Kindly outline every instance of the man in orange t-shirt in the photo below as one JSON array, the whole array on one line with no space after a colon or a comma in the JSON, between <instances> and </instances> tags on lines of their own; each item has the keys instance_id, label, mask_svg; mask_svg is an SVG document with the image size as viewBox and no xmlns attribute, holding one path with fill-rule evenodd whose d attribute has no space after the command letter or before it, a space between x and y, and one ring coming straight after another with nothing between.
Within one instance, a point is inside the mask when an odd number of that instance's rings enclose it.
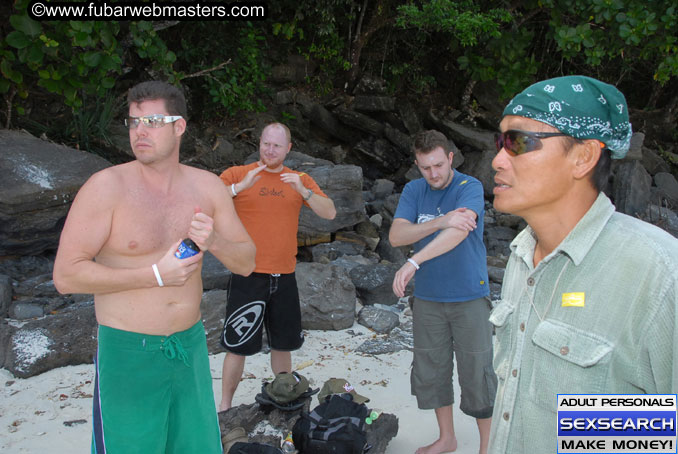
<instances>
[{"instance_id":1,"label":"man in orange t-shirt","mask_svg":"<svg viewBox=\"0 0 678 454\"><path fill-rule=\"evenodd\" d=\"M249 277L233 274L228 292L227 311L221 342L227 351L223 365L221 411L229 409L244 369L245 359L261 350L263 325L265 325L271 350L271 366L274 373L291 372L291 351L299 349L304 341L301 325L301 313L295 275L299 213L303 204L324 219L332 219L337 215L334 203L322 191L313 179L305 173L294 171L282 165L292 146L290 130L282 123L271 123L263 129L260 140L260 161L248 165L231 167L219 176L229 188L237 213L256 246L255 270Z\"/></svg>"}]
</instances>

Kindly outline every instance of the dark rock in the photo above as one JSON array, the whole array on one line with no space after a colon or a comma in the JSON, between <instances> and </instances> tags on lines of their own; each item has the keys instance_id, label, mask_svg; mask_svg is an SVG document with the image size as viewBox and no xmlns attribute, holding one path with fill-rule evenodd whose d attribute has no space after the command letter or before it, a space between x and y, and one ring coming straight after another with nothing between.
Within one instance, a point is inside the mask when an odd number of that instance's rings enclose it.
<instances>
[{"instance_id":1,"label":"dark rock","mask_svg":"<svg viewBox=\"0 0 678 454\"><path fill-rule=\"evenodd\" d=\"M274 66L272 69L272 81L282 83L288 82L291 83L300 83L305 82L306 78L314 73L317 65L312 61L300 55L289 55L286 63Z\"/></svg>"},{"instance_id":2,"label":"dark rock","mask_svg":"<svg viewBox=\"0 0 678 454\"><path fill-rule=\"evenodd\" d=\"M651 180L650 176L639 161L620 162L616 168L613 187L614 201L617 211L633 216L643 214L649 205Z\"/></svg>"},{"instance_id":3,"label":"dark rock","mask_svg":"<svg viewBox=\"0 0 678 454\"><path fill-rule=\"evenodd\" d=\"M381 136L384 131L384 125L380 122L364 114L343 108L337 108L332 113L343 123L348 126L375 136Z\"/></svg>"},{"instance_id":4,"label":"dark rock","mask_svg":"<svg viewBox=\"0 0 678 454\"><path fill-rule=\"evenodd\" d=\"M466 144L480 151L489 151L496 155L494 137L494 133L484 130L469 127L439 118L433 112L429 111L428 119L437 129L451 139L456 143Z\"/></svg>"},{"instance_id":5,"label":"dark rock","mask_svg":"<svg viewBox=\"0 0 678 454\"><path fill-rule=\"evenodd\" d=\"M493 226L485 229L485 233L488 239L506 241L510 242L514 239L517 233L513 228L501 226Z\"/></svg>"},{"instance_id":6,"label":"dark rock","mask_svg":"<svg viewBox=\"0 0 678 454\"><path fill-rule=\"evenodd\" d=\"M396 102L396 108L401 120L405 126L408 132L413 135L422 130L422 125L420 120L416 112L410 103L406 101L400 101L400 100Z\"/></svg>"},{"instance_id":7,"label":"dark rock","mask_svg":"<svg viewBox=\"0 0 678 454\"><path fill-rule=\"evenodd\" d=\"M338 164L344 163L348 152L345 148L340 145L338 145L330 148L330 153L333 163Z\"/></svg>"},{"instance_id":8,"label":"dark rock","mask_svg":"<svg viewBox=\"0 0 678 454\"><path fill-rule=\"evenodd\" d=\"M391 311L382 309L375 305L363 307L359 312L358 317L358 322L362 325L378 333L383 334L391 332L395 327L399 325L399 319L398 315Z\"/></svg>"},{"instance_id":9,"label":"dark rock","mask_svg":"<svg viewBox=\"0 0 678 454\"><path fill-rule=\"evenodd\" d=\"M345 269L331 265L324 265L317 263L298 263L295 273L300 297L302 316L302 328L307 329L338 330L351 327L354 323L356 298L355 288Z\"/></svg>"},{"instance_id":10,"label":"dark rock","mask_svg":"<svg viewBox=\"0 0 678 454\"><path fill-rule=\"evenodd\" d=\"M240 427L244 428L247 433L249 442L253 442L269 444L273 446L280 446L282 440L287 433L291 432L295 422L299 417L302 411L308 412L311 401L310 397L305 406L295 411L285 412L272 407L262 407L258 403L248 404L243 404L218 414L221 433L225 435L235 428ZM262 433L258 433L258 429L263 429L264 427L268 428ZM275 433L280 435L269 435Z\"/></svg>"},{"instance_id":11,"label":"dark rock","mask_svg":"<svg viewBox=\"0 0 678 454\"><path fill-rule=\"evenodd\" d=\"M369 112L387 112L395 110L395 98L386 96L357 95L354 99L352 106L355 110Z\"/></svg>"},{"instance_id":12,"label":"dark rock","mask_svg":"<svg viewBox=\"0 0 678 454\"><path fill-rule=\"evenodd\" d=\"M657 187L671 201L673 206L678 206L678 182L675 177L671 174L667 172L660 172L654 175L654 182Z\"/></svg>"},{"instance_id":13,"label":"dark rock","mask_svg":"<svg viewBox=\"0 0 678 454\"><path fill-rule=\"evenodd\" d=\"M51 274L47 274L43 275L37 276L17 283L14 288L14 293L19 296L26 295L33 297L59 297L59 294L54 286Z\"/></svg>"},{"instance_id":14,"label":"dark rock","mask_svg":"<svg viewBox=\"0 0 678 454\"><path fill-rule=\"evenodd\" d=\"M479 180L483 186L485 197L489 198L493 196L494 180L495 173L496 173L492 167L492 161L497 151L493 147L493 149L480 152L473 152L464 154L465 159L464 166L460 168L462 172L472 176Z\"/></svg>"},{"instance_id":15,"label":"dark rock","mask_svg":"<svg viewBox=\"0 0 678 454\"><path fill-rule=\"evenodd\" d=\"M382 228L383 222L383 217L379 214L375 214L371 216L370 215L369 221L378 229Z\"/></svg>"},{"instance_id":16,"label":"dark rock","mask_svg":"<svg viewBox=\"0 0 678 454\"><path fill-rule=\"evenodd\" d=\"M670 166L658 153L653 150L643 146L643 156L642 161L643 167L651 174L649 175L654 175L660 172L670 172Z\"/></svg>"},{"instance_id":17,"label":"dark rock","mask_svg":"<svg viewBox=\"0 0 678 454\"><path fill-rule=\"evenodd\" d=\"M388 232L383 230L381 240L375 251L385 260L394 264L402 264L406 261L410 246L393 247L388 239Z\"/></svg>"},{"instance_id":18,"label":"dark rock","mask_svg":"<svg viewBox=\"0 0 678 454\"><path fill-rule=\"evenodd\" d=\"M375 454L383 454L386 452L389 442L397 435L399 428L399 423L398 419L394 414L382 413L379 418L366 428L367 442L372 447L369 452Z\"/></svg>"},{"instance_id":19,"label":"dark rock","mask_svg":"<svg viewBox=\"0 0 678 454\"><path fill-rule=\"evenodd\" d=\"M487 258L487 266L493 266L493 267L505 269L508 261L508 258L505 256L492 256L488 255Z\"/></svg>"},{"instance_id":20,"label":"dark rock","mask_svg":"<svg viewBox=\"0 0 678 454\"><path fill-rule=\"evenodd\" d=\"M344 255L328 263L332 265L337 266L345 269L347 273L357 266L362 265L375 264L379 262L378 258L370 259L365 257L361 255Z\"/></svg>"},{"instance_id":21,"label":"dark rock","mask_svg":"<svg viewBox=\"0 0 678 454\"><path fill-rule=\"evenodd\" d=\"M37 318L41 317L45 315L44 305L39 303L31 302L16 302L10 306L9 311L9 316L16 320L25 320Z\"/></svg>"},{"instance_id":22,"label":"dark rock","mask_svg":"<svg viewBox=\"0 0 678 454\"><path fill-rule=\"evenodd\" d=\"M336 259L345 255L357 255L362 254L365 250L365 245L357 242L335 241L333 242L319 245L312 248L313 262L320 262L323 257L330 261L336 260Z\"/></svg>"},{"instance_id":23,"label":"dark rock","mask_svg":"<svg viewBox=\"0 0 678 454\"><path fill-rule=\"evenodd\" d=\"M409 136L403 133L397 129L390 126L386 126L384 130L384 135L388 141L392 143L399 152L404 159L405 160L413 158L411 153L412 141Z\"/></svg>"},{"instance_id":24,"label":"dark rock","mask_svg":"<svg viewBox=\"0 0 678 454\"><path fill-rule=\"evenodd\" d=\"M313 124L333 137L343 142L349 142L354 135L349 128L345 126L328 110L318 104L313 104L309 116L310 119Z\"/></svg>"},{"instance_id":25,"label":"dark rock","mask_svg":"<svg viewBox=\"0 0 678 454\"><path fill-rule=\"evenodd\" d=\"M393 193L395 187L395 183L389 180L385 179L376 179L372 187L371 191L375 199L384 199Z\"/></svg>"},{"instance_id":26,"label":"dark rock","mask_svg":"<svg viewBox=\"0 0 678 454\"><path fill-rule=\"evenodd\" d=\"M410 326L403 326L394 328L387 336L374 339L370 339L362 343L355 351L364 354L377 355L397 352L403 350L413 350L413 339L410 322Z\"/></svg>"},{"instance_id":27,"label":"dark rock","mask_svg":"<svg viewBox=\"0 0 678 454\"><path fill-rule=\"evenodd\" d=\"M366 237L356 232L352 231L339 231L335 233L335 238L337 241L352 242L364 247L369 250L363 253L363 255L368 255L371 250L375 245L374 239Z\"/></svg>"},{"instance_id":28,"label":"dark rock","mask_svg":"<svg viewBox=\"0 0 678 454\"><path fill-rule=\"evenodd\" d=\"M220 340L226 312L227 294L227 290L212 290L203 293L201 304L201 309L202 321L204 325L207 339L208 352L211 354L221 353L225 349L220 345Z\"/></svg>"},{"instance_id":29,"label":"dark rock","mask_svg":"<svg viewBox=\"0 0 678 454\"><path fill-rule=\"evenodd\" d=\"M518 232L512 228L501 226L492 226L485 226L484 239L487 250L487 254L491 256L506 256L510 255L510 251L509 246L512 240L514 239Z\"/></svg>"},{"instance_id":30,"label":"dark rock","mask_svg":"<svg viewBox=\"0 0 678 454\"><path fill-rule=\"evenodd\" d=\"M385 199L379 214L381 214L383 219L387 225L391 225L397 206L399 200L400 194L392 194Z\"/></svg>"},{"instance_id":31,"label":"dark rock","mask_svg":"<svg viewBox=\"0 0 678 454\"><path fill-rule=\"evenodd\" d=\"M397 171L401 164L401 154L394 149L394 146L387 141L382 139L376 139L371 137L362 140L353 147L353 150L367 159L372 163L377 165L380 169L389 173ZM395 160L394 156L399 156Z\"/></svg>"},{"instance_id":32,"label":"dark rock","mask_svg":"<svg viewBox=\"0 0 678 454\"><path fill-rule=\"evenodd\" d=\"M364 305L379 304L392 305L397 303L398 299L393 293L392 286L393 279L400 266L393 264L378 264L376 265L364 265L353 268L350 273L350 277ZM413 285L411 280L407 289L410 293Z\"/></svg>"},{"instance_id":33,"label":"dark rock","mask_svg":"<svg viewBox=\"0 0 678 454\"><path fill-rule=\"evenodd\" d=\"M247 155L247 151L241 147L236 148L231 142L224 137L217 137L213 145L206 144L201 140L196 140L195 150L197 155L184 162L186 164L200 167L206 169L223 169L243 162Z\"/></svg>"},{"instance_id":34,"label":"dark rock","mask_svg":"<svg viewBox=\"0 0 678 454\"><path fill-rule=\"evenodd\" d=\"M12 279L8 276L0 273L0 319L4 319L8 314L8 310L10 305L12 301Z\"/></svg>"},{"instance_id":35,"label":"dark rock","mask_svg":"<svg viewBox=\"0 0 678 454\"><path fill-rule=\"evenodd\" d=\"M293 103L295 98L295 92L292 90L283 90L275 93L274 98L274 102L278 105L284 105Z\"/></svg>"},{"instance_id":36,"label":"dark rock","mask_svg":"<svg viewBox=\"0 0 678 454\"><path fill-rule=\"evenodd\" d=\"M661 207L654 205L650 205L647 213L642 219L659 227L665 230L674 236L678 238L678 215L673 211L665 207Z\"/></svg>"},{"instance_id":37,"label":"dark rock","mask_svg":"<svg viewBox=\"0 0 678 454\"><path fill-rule=\"evenodd\" d=\"M27 295L34 296L34 291L37 286L45 283L51 281L52 275L50 274L43 274L26 279L22 279L17 282L14 287L14 292L18 295ZM51 295L56 297L56 294Z\"/></svg>"},{"instance_id":38,"label":"dark rock","mask_svg":"<svg viewBox=\"0 0 678 454\"><path fill-rule=\"evenodd\" d=\"M377 95L382 94L386 92L386 82L382 78L368 74L364 74L359 81L354 90L354 93L360 95Z\"/></svg>"},{"instance_id":39,"label":"dark rock","mask_svg":"<svg viewBox=\"0 0 678 454\"><path fill-rule=\"evenodd\" d=\"M350 227L365 219L365 210L362 195L362 185L363 175L360 167L351 165L337 165L335 166L325 166L308 169L307 172L333 201L337 211L336 219L330 220L323 219L314 214L310 208L303 207L300 217L299 226L299 233L318 233L333 232L343 228Z\"/></svg>"},{"instance_id":40,"label":"dark rock","mask_svg":"<svg viewBox=\"0 0 678 454\"><path fill-rule=\"evenodd\" d=\"M473 96L477 102L480 108L484 111L482 116L486 118L488 123L494 125L498 125L501 119L503 111L506 105L506 101L502 100L500 90L497 84L492 81L485 82L478 82L473 91Z\"/></svg>"},{"instance_id":41,"label":"dark rock","mask_svg":"<svg viewBox=\"0 0 678 454\"><path fill-rule=\"evenodd\" d=\"M216 289L227 289L231 279L232 274L214 255L207 251L204 255L201 274L203 283L203 290L206 291Z\"/></svg>"},{"instance_id":42,"label":"dark rock","mask_svg":"<svg viewBox=\"0 0 678 454\"><path fill-rule=\"evenodd\" d=\"M0 274L6 274L15 280L20 281L44 274L51 274L53 270L53 263L47 258L43 256L22 256L20 257L7 259L0 261Z\"/></svg>"},{"instance_id":43,"label":"dark rock","mask_svg":"<svg viewBox=\"0 0 678 454\"><path fill-rule=\"evenodd\" d=\"M629 150L623 160L643 160L643 143L645 138L645 134L641 132L634 132L631 139L630 144Z\"/></svg>"},{"instance_id":44,"label":"dark rock","mask_svg":"<svg viewBox=\"0 0 678 454\"><path fill-rule=\"evenodd\" d=\"M91 362L96 349L96 336L97 328L93 302L86 304L75 305L71 308L50 316L28 322L19 328L10 327L10 341L4 363L4 367L19 378L27 378L58 367L87 363Z\"/></svg>"},{"instance_id":45,"label":"dark rock","mask_svg":"<svg viewBox=\"0 0 678 454\"><path fill-rule=\"evenodd\" d=\"M0 171L3 177L0 181L0 255L36 255L46 250L56 248L63 223L73 198L84 182L94 173L111 165L106 160L89 153L83 152L41 140L21 131L0 130Z\"/></svg>"},{"instance_id":46,"label":"dark rock","mask_svg":"<svg viewBox=\"0 0 678 454\"><path fill-rule=\"evenodd\" d=\"M503 282L503 278L505 273L505 269L492 266L487 266L488 272L488 276L491 282L495 282L500 284Z\"/></svg>"},{"instance_id":47,"label":"dark rock","mask_svg":"<svg viewBox=\"0 0 678 454\"><path fill-rule=\"evenodd\" d=\"M452 165L453 169L457 169L459 168L464 164L465 160L464 154L455 146L454 148L453 146L453 161ZM451 145L454 142L450 141Z\"/></svg>"}]
</instances>

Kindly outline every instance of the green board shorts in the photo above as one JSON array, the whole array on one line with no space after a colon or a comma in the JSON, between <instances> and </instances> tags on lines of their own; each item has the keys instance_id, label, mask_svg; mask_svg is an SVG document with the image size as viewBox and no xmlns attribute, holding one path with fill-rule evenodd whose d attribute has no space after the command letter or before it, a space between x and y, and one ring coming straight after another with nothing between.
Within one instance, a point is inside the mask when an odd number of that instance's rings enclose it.
<instances>
[{"instance_id":1,"label":"green board shorts","mask_svg":"<svg viewBox=\"0 0 678 454\"><path fill-rule=\"evenodd\" d=\"M100 325L98 332L98 349L95 361L96 372L93 399L93 421L92 454L108 454L223 453L220 432L213 392L205 334L202 321L188 329L168 336L160 336L124 331Z\"/></svg>"}]
</instances>

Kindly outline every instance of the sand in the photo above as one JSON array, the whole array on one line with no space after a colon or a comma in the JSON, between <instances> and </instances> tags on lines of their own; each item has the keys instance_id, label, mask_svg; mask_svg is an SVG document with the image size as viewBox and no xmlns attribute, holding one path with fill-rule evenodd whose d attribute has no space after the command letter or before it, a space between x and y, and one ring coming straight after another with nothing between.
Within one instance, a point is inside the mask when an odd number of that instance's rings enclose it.
<instances>
[{"instance_id":1,"label":"sand","mask_svg":"<svg viewBox=\"0 0 678 454\"><path fill-rule=\"evenodd\" d=\"M389 444L386 454L413 453L417 447L428 444L437 438L439 432L433 410L418 410L414 396L410 395L409 371L412 353L406 350L395 353L375 356L359 354L353 351L366 340L378 336L356 322L352 328L339 331L306 331L306 344L298 351L293 353L293 364L300 373L308 378L313 387L321 387L325 380L332 377L345 378L355 387L357 392L370 398L369 407L378 408L399 418L399 434ZM84 453L90 450L92 393L94 372L92 364L59 368L28 379L17 379L5 369L0 369L0 452L7 454L22 453ZM234 399L234 405L253 403L256 394L260 391L262 380L273 379L269 364L269 355L259 354L248 358L241 383ZM457 454L478 453L478 435L474 419L460 412L455 403L454 413L458 444ZM218 404L221 394L221 369L224 353L210 356L215 398ZM459 388L455 382L455 396ZM311 405L317 405L317 398Z\"/></svg>"}]
</instances>

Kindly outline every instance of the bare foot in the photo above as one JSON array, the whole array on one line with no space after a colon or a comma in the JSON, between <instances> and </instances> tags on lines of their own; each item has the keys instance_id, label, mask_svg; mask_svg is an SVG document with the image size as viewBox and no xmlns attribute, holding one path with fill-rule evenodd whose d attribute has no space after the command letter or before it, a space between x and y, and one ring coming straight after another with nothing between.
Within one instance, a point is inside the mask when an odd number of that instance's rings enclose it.
<instances>
[{"instance_id":1,"label":"bare foot","mask_svg":"<svg viewBox=\"0 0 678 454\"><path fill-rule=\"evenodd\" d=\"M439 439L427 446L421 447L416 450L416 454L440 454L450 452L454 452L457 448L457 442L456 437L449 439Z\"/></svg>"}]
</instances>

